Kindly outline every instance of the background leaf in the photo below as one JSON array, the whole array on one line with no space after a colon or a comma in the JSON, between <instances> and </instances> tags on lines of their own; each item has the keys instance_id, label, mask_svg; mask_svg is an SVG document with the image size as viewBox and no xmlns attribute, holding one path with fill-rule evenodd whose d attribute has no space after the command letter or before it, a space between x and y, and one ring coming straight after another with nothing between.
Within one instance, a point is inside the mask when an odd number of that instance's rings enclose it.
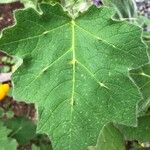
<instances>
[{"instance_id":1,"label":"background leaf","mask_svg":"<svg viewBox=\"0 0 150 150\"><path fill-rule=\"evenodd\" d=\"M36 146L37 145L32 145L32 150L41 150L40 147Z\"/></svg>"},{"instance_id":2,"label":"background leaf","mask_svg":"<svg viewBox=\"0 0 150 150\"><path fill-rule=\"evenodd\" d=\"M144 115L147 110L150 106L150 65L149 63L137 69L133 70L130 71L130 74L133 79L139 88L142 94L143 98L141 102L139 104L139 115ZM148 42L147 41L148 48L148 52L150 55L150 43ZM150 61L150 56L149 59Z\"/></svg>"},{"instance_id":3,"label":"background leaf","mask_svg":"<svg viewBox=\"0 0 150 150\"><path fill-rule=\"evenodd\" d=\"M116 12L115 18L124 19L124 18L128 18L132 20L133 19L137 17L136 5L134 0L116 0L118 1L114 0L103 0L104 5L112 7Z\"/></svg>"},{"instance_id":4,"label":"background leaf","mask_svg":"<svg viewBox=\"0 0 150 150\"><path fill-rule=\"evenodd\" d=\"M30 120L26 118L20 117L16 117L18 118L13 118L6 121L5 124L7 127L7 128L11 129L11 133L9 133L9 136L16 139L19 144L29 144L31 139L35 137L36 131L36 125Z\"/></svg>"},{"instance_id":5,"label":"background leaf","mask_svg":"<svg viewBox=\"0 0 150 150\"><path fill-rule=\"evenodd\" d=\"M124 138L122 134L113 124L110 123L106 125L101 132L97 141L97 145L94 147L90 147L89 150L110 150L108 149L115 150L125 150L125 143Z\"/></svg>"},{"instance_id":6,"label":"background leaf","mask_svg":"<svg viewBox=\"0 0 150 150\"><path fill-rule=\"evenodd\" d=\"M8 133L11 131L9 130L5 127L4 126L1 120L0 122L0 149L3 150L11 150L9 149L14 150L16 150L17 146L17 145L16 141L8 137Z\"/></svg>"},{"instance_id":7,"label":"background leaf","mask_svg":"<svg viewBox=\"0 0 150 150\"><path fill-rule=\"evenodd\" d=\"M126 140L136 140L140 142L149 142L150 140L150 117L149 115L147 116L143 116L138 118L138 125L137 127L133 127L123 126L124 125L117 126L125 137Z\"/></svg>"}]
</instances>

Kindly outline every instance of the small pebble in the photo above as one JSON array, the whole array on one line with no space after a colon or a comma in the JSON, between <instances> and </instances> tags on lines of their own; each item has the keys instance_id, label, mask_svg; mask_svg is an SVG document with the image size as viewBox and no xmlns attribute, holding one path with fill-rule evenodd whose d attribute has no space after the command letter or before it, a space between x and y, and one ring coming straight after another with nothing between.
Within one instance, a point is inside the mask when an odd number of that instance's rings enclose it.
<instances>
[{"instance_id":1,"label":"small pebble","mask_svg":"<svg viewBox=\"0 0 150 150\"><path fill-rule=\"evenodd\" d=\"M138 13L143 16L144 16L149 19L150 19L150 0L135 0L135 1L137 5ZM144 25L144 30L146 31L150 31L150 25Z\"/></svg>"},{"instance_id":2,"label":"small pebble","mask_svg":"<svg viewBox=\"0 0 150 150\"><path fill-rule=\"evenodd\" d=\"M93 0L93 4L97 6L98 6L102 5L102 1L100 0Z\"/></svg>"}]
</instances>

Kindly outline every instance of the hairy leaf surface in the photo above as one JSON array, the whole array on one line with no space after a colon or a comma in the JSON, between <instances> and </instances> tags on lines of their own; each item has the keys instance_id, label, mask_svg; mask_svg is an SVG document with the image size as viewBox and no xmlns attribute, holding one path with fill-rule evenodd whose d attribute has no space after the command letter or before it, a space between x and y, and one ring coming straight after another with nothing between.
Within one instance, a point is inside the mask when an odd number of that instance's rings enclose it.
<instances>
[{"instance_id":1,"label":"hairy leaf surface","mask_svg":"<svg viewBox=\"0 0 150 150\"><path fill-rule=\"evenodd\" d=\"M0 41L0 48L9 54L21 58L23 63L17 71L12 75L14 87L13 94L16 99L21 100L26 100L26 102L33 102L37 104L39 112L38 132L47 133L52 139L54 150L85 150L90 145L95 145L99 132L105 124L111 121L128 125L136 125L136 107L141 98L141 96L137 88L130 79L128 75L128 70L134 67L137 67L148 61L145 45L141 41L141 29L126 22L121 22L112 20L112 12L107 8L103 7L99 9L92 7L85 13L74 19L68 17L60 6L41 5L42 15L38 14L33 9L21 10L16 13L17 24L12 28L8 29L3 32L3 36Z\"/></svg>"},{"instance_id":2,"label":"hairy leaf surface","mask_svg":"<svg viewBox=\"0 0 150 150\"><path fill-rule=\"evenodd\" d=\"M103 0L104 5L109 6L116 10L116 14L115 17L118 18L122 19L126 18L127 20L127 18L131 19L135 19L137 17L136 6L135 1L133 0L116 0L118 1L114 0Z\"/></svg>"}]
</instances>

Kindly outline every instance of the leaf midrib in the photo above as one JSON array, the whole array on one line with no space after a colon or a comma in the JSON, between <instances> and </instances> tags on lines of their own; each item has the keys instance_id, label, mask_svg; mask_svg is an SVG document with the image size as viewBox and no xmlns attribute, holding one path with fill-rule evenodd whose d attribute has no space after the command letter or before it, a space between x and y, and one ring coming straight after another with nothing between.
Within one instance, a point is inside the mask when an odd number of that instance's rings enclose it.
<instances>
[{"instance_id":1,"label":"leaf midrib","mask_svg":"<svg viewBox=\"0 0 150 150\"><path fill-rule=\"evenodd\" d=\"M75 23L73 19L71 22L72 36L72 65L73 69L72 76L72 88L71 99L70 103L71 107L70 118L70 128L69 133L70 131L69 146L69 150L71 150L71 146L72 134L72 126L73 112L74 99L75 89L75 76L76 78L75 74L76 70L75 69L76 59L75 44Z\"/></svg>"}]
</instances>

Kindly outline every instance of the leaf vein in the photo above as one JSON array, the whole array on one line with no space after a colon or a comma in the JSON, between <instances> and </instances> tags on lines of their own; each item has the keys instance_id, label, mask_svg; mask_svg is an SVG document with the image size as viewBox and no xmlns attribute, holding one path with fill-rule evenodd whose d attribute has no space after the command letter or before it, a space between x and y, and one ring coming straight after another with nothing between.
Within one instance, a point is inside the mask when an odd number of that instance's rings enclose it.
<instances>
[{"instance_id":1,"label":"leaf vein","mask_svg":"<svg viewBox=\"0 0 150 150\"><path fill-rule=\"evenodd\" d=\"M75 24L77 27L86 33L90 35L94 38L101 41L106 44L114 48L115 49L120 51L133 57L136 58L136 56L119 48L116 46L101 38L96 35L95 35L92 33L88 31L82 27L78 26L80 25Z\"/></svg>"},{"instance_id":2,"label":"leaf vein","mask_svg":"<svg viewBox=\"0 0 150 150\"><path fill-rule=\"evenodd\" d=\"M18 40L10 42L3 44L1 44L1 46L5 46L11 44L24 41L33 39L38 38L46 34L57 30L69 24L70 23L66 23L62 25L54 28L50 30L45 31L42 33L41 34L30 37Z\"/></svg>"}]
</instances>

